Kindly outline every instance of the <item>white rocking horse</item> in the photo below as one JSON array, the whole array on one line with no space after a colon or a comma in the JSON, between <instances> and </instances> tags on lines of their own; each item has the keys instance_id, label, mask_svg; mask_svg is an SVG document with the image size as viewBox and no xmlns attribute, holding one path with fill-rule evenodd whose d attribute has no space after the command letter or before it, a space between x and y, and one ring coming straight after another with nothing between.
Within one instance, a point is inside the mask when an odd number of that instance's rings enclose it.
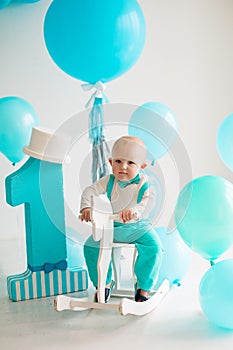
<instances>
[{"instance_id":1,"label":"white rocking horse","mask_svg":"<svg viewBox=\"0 0 233 350\"><path fill-rule=\"evenodd\" d=\"M57 296L54 302L54 306L57 311L69 310L76 311L80 311L88 309L103 309L116 310L122 315L132 314L135 315L144 315L155 309L170 289L170 285L168 280L164 280L158 289L150 292L150 298L145 302L134 302L134 291L119 289L120 283L119 279L120 277L119 269L120 263L119 255L120 248L126 243L113 243L113 238L114 228L113 223L118 217L117 215L113 215L108 202L108 213L104 210L100 210L101 205L103 209L103 201L99 200L99 197L95 197L95 203L92 197L92 214L91 218L92 224L92 233L95 241L100 241L100 247L98 263L98 281L97 298L98 302L94 301L93 294L91 299L88 297L72 297L65 295L61 295ZM110 303L105 303L105 285L108 268L111 258L113 259L114 276L116 281L116 287L111 294L112 297L118 297L118 302L116 303L108 302ZM114 249L116 254L114 256Z\"/></svg>"}]
</instances>

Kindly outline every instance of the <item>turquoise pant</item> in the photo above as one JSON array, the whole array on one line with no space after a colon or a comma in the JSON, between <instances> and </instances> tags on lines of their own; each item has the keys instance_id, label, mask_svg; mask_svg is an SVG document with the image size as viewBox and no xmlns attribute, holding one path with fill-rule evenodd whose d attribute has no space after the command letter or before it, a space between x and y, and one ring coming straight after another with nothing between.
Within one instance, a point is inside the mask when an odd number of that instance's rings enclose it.
<instances>
[{"instance_id":1,"label":"turquoise pant","mask_svg":"<svg viewBox=\"0 0 233 350\"><path fill-rule=\"evenodd\" d=\"M130 224L117 224L114 228L114 242L130 243L135 244L138 253L134 268L134 272L137 279L137 288L140 288L144 290L151 290L155 285L158 275L161 263L163 250L161 242L156 232L147 220L142 220L138 222ZM91 235L84 244L84 254L90 278L95 287L98 285L98 278L97 265L99 253L99 248L100 242L94 241ZM112 279L112 263L110 263L107 275L106 284L110 283Z\"/></svg>"}]
</instances>

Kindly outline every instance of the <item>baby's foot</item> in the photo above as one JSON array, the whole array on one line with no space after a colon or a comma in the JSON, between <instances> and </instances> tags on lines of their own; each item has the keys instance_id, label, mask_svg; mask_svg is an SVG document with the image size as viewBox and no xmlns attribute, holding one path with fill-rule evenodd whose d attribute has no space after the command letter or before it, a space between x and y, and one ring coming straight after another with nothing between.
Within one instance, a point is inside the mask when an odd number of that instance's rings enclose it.
<instances>
[{"instance_id":1,"label":"baby's foot","mask_svg":"<svg viewBox=\"0 0 233 350\"><path fill-rule=\"evenodd\" d=\"M135 297L135 301L138 302L143 302L148 300L149 292L141 289L137 289L136 292Z\"/></svg>"},{"instance_id":2,"label":"baby's foot","mask_svg":"<svg viewBox=\"0 0 233 350\"><path fill-rule=\"evenodd\" d=\"M106 304L109 300L113 289L115 285L115 281L112 280L110 284L106 286L105 291L105 302ZM97 292L95 295L95 302L98 302ZM97 290L97 287L96 288Z\"/></svg>"}]
</instances>

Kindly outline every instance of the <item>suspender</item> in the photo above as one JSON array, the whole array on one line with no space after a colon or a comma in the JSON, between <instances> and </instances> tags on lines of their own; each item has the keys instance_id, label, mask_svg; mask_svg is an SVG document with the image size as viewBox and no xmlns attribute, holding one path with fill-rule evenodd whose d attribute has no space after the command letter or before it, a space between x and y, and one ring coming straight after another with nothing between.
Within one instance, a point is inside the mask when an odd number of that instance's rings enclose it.
<instances>
[{"instance_id":1,"label":"suspender","mask_svg":"<svg viewBox=\"0 0 233 350\"><path fill-rule=\"evenodd\" d=\"M138 194L137 200L137 204L140 203L143 197L144 193L148 190L149 186L149 183L147 182L145 182L141 187Z\"/></svg>"},{"instance_id":2,"label":"suspender","mask_svg":"<svg viewBox=\"0 0 233 350\"><path fill-rule=\"evenodd\" d=\"M109 180L107 186L107 196L109 200L111 200L111 196L113 187L114 181L115 178L113 174L110 174Z\"/></svg>"},{"instance_id":3,"label":"suspender","mask_svg":"<svg viewBox=\"0 0 233 350\"><path fill-rule=\"evenodd\" d=\"M111 196L114 183L115 178L113 174L110 174L109 180L107 186L107 196L109 200L111 200ZM143 197L144 193L148 190L149 186L149 183L147 182L145 182L141 187L139 191L137 199L137 203L140 203Z\"/></svg>"}]
</instances>

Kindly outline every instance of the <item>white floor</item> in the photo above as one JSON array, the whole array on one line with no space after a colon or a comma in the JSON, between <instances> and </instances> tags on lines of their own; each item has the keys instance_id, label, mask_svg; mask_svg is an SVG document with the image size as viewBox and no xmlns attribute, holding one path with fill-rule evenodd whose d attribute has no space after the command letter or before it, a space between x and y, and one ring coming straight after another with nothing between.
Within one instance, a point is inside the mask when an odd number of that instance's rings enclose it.
<instances>
[{"instance_id":1,"label":"white floor","mask_svg":"<svg viewBox=\"0 0 233 350\"><path fill-rule=\"evenodd\" d=\"M6 287L6 279L7 275L23 272L26 266L23 242L19 240L0 240L0 346L2 350L54 349L58 350L81 349L144 349L172 349L207 349L216 350L222 348L232 350L233 332L222 330L211 325L202 312L198 300L198 289L200 280L205 272L209 267L209 263L198 256L194 255L191 268L180 287L174 287L155 311L143 317L129 315L123 316L114 311L93 310L78 312L67 311L61 312L55 312L53 305L54 297L20 302L12 302L8 297ZM124 267L130 265L129 257L126 253L123 261ZM125 274L123 283L127 284L128 275Z\"/></svg>"}]
</instances>

